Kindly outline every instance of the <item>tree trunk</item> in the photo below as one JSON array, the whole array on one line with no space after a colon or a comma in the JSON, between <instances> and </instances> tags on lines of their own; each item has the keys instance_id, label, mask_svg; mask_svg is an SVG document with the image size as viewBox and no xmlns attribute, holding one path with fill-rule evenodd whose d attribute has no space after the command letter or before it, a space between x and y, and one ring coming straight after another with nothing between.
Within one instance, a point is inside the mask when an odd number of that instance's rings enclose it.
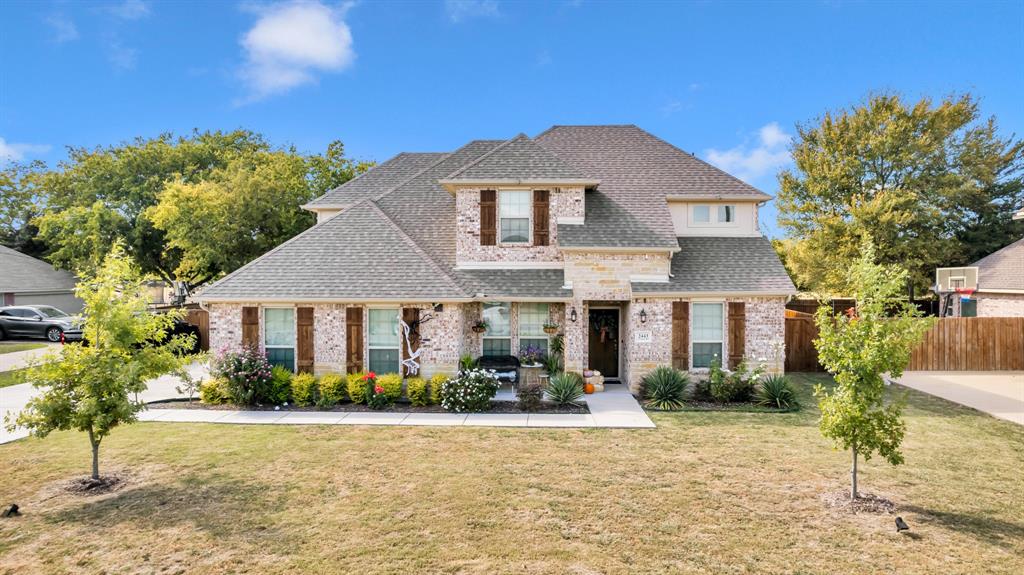
<instances>
[{"instance_id":1,"label":"tree trunk","mask_svg":"<svg viewBox=\"0 0 1024 575\"><path fill-rule=\"evenodd\" d=\"M858 498L857 473L858 456L856 449L856 442L854 441L851 447L852 456L851 479L851 499L854 500Z\"/></svg>"},{"instance_id":2,"label":"tree trunk","mask_svg":"<svg viewBox=\"0 0 1024 575\"><path fill-rule=\"evenodd\" d=\"M92 449L92 479L97 480L99 479L99 450L100 442L95 439L94 434L91 429L89 432L89 438Z\"/></svg>"}]
</instances>

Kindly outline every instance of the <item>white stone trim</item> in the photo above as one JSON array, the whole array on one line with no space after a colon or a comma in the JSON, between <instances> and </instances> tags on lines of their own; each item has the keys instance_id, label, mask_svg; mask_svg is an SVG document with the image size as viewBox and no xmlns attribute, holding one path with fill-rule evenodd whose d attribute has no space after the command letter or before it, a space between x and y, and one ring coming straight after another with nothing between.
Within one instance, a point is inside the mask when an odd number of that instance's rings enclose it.
<instances>
[{"instance_id":1,"label":"white stone trim","mask_svg":"<svg viewBox=\"0 0 1024 575\"><path fill-rule=\"evenodd\" d=\"M1018 289L996 289L993 288L989 289L979 289L975 290L975 294L983 294L987 293L998 294L1015 294L1024 295L1024 290Z\"/></svg>"},{"instance_id":2,"label":"white stone trim","mask_svg":"<svg viewBox=\"0 0 1024 575\"><path fill-rule=\"evenodd\" d=\"M559 216L556 221L560 225L584 225L586 219L582 216Z\"/></svg>"},{"instance_id":3,"label":"white stone trim","mask_svg":"<svg viewBox=\"0 0 1024 575\"><path fill-rule=\"evenodd\" d=\"M670 278L666 275L648 274L637 274L628 276L631 283L668 283Z\"/></svg>"}]
</instances>

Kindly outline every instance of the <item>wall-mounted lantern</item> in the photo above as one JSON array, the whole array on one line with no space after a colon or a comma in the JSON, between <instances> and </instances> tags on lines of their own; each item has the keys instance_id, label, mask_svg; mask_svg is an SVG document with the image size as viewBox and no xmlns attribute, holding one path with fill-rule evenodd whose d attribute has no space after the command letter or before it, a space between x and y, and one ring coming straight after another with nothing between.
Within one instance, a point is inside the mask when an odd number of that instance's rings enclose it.
<instances>
[{"instance_id":1,"label":"wall-mounted lantern","mask_svg":"<svg viewBox=\"0 0 1024 575\"><path fill-rule=\"evenodd\" d=\"M641 309L639 316L639 317L641 324L645 324L647 319L647 314L645 309Z\"/></svg>"},{"instance_id":2,"label":"wall-mounted lantern","mask_svg":"<svg viewBox=\"0 0 1024 575\"><path fill-rule=\"evenodd\" d=\"M573 307L570 312L570 321L574 323L578 321L578 316L577 311L575 307Z\"/></svg>"}]
</instances>

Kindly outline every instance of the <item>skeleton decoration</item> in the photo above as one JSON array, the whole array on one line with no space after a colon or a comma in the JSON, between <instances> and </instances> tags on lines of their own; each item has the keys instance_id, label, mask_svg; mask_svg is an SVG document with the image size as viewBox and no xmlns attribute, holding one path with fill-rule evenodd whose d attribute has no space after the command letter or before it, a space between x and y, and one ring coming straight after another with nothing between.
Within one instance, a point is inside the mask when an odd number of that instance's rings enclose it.
<instances>
[{"instance_id":1,"label":"skeleton decoration","mask_svg":"<svg viewBox=\"0 0 1024 575\"><path fill-rule=\"evenodd\" d=\"M432 314L425 314L419 321L414 321L412 325L405 323L401 309L399 310L398 319L403 331L406 344L406 348L405 359L402 360L401 365L404 366L408 375L413 376L418 374L420 367L419 358L423 349L412 350L413 340L419 341L418 326L432 319Z\"/></svg>"}]
</instances>

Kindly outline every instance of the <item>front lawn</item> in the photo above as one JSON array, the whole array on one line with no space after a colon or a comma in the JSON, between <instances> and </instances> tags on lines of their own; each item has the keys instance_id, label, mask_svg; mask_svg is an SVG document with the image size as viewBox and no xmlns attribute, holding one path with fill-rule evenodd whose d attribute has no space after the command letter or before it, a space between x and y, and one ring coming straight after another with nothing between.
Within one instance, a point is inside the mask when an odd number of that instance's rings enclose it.
<instances>
[{"instance_id":1,"label":"front lawn","mask_svg":"<svg viewBox=\"0 0 1024 575\"><path fill-rule=\"evenodd\" d=\"M10 371L0 372L0 388L14 385L24 383L22 377L27 369L19 369Z\"/></svg>"},{"instance_id":2,"label":"front lawn","mask_svg":"<svg viewBox=\"0 0 1024 575\"><path fill-rule=\"evenodd\" d=\"M0 521L0 566L12 573L182 572L333 573L1017 573L1024 569L1024 428L912 391L904 466L895 469L876 459L861 466L861 490L893 499L912 531L897 536L892 515L850 515L825 508L820 495L848 486L848 456L834 451L819 434L809 386L821 376L796 376L805 409L797 413L652 412L657 430L245 426L206 424L144 423L117 430L102 446L101 471L121 474L130 482L121 491L87 498L60 490L65 481L88 473L89 447L84 435L64 432L0 446L0 503L18 502L26 515Z\"/></svg>"},{"instance_id":3,"label":"front lawn","mask_svg":"<svg viewBox=\"0 0 1024 575\"><path fill-rule=\"evenodd\" d=\"M46 344L40 343L0 343L0 354L12 353L42 348L46 347Z\"/></svg>"}]
</instances>

